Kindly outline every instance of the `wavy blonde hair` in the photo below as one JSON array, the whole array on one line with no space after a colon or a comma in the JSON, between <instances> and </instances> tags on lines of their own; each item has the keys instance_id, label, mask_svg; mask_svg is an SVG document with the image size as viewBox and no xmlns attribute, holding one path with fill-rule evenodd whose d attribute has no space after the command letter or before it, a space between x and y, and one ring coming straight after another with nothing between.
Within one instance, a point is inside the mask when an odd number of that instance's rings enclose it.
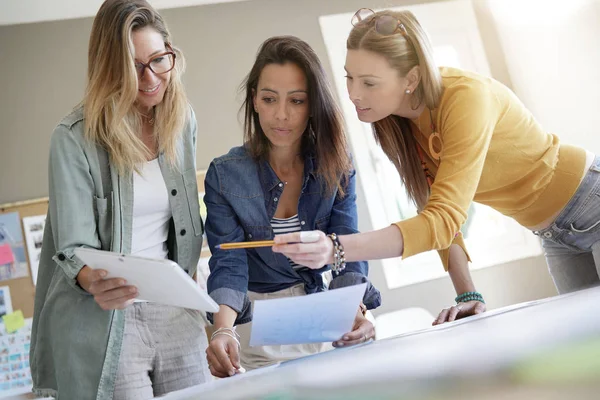
<instances>
[{"instance_id":1,"label":"wavy blonde hair","mask_svg":"<svg viewBox=\"0 0 600 400\"><path fill-rule=\"evenodd\" d=\"M375 13L356 25L352 30L347 40L347 50L365 49L383 56L389 63L404 78L412 68L419 66L421 80L412 95L412 106L415 110L424 102L431 111L438 107L443 92L442 79L438 68L434 61L432 46L425 32L411 11L386 11ZM416 148L416 141L411 131L409 119L391 115L372 124L375 138L398 171L409 196L421 211L429 199L429 189ZM398 28L394 34L388 35L379 34L375 29L374 19L384 15L394 16L406 29Z\"/></svg>"},{"instance_id":2,"label":"wavy blonde hair","mask_svg":"<svg viewBox=\"0 0 600 400\"><path fill-rule=\"evenodd\" d=\"M138 91L138 78L134 62L135 51L132 40L132 32L147 27L151 27L161 34L166 45L171 43L171 36L163 19L146 0L106 0L100 8L94 20L89 41L87 85L83 101L85 134L88 139L103 146L110 156L112 164L120 174L134 170L152 155L141 139L142 115L134 106ZM179 158L177 144L188 117L188 103L181 80L181 76L185 68L185 60L180 50L171 45L176 54L175 65L161 103L155 107L154 133L158 144L158 151L163 152L170 164L177 166Z\"/></svg>"}]
</instances>

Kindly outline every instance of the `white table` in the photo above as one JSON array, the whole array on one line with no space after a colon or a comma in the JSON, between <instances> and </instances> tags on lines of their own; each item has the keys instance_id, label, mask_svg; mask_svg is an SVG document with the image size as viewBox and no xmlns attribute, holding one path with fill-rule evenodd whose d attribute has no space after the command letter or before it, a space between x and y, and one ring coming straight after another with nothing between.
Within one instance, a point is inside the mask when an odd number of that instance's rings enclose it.
<instances>
[{"instance_id":1,"label":"white table","mask_svg":"<svg viewBox=\"0 0 600 400\"><path fill-rule=\"evenodd\" d=\"M200 385L163 396L162 400L247 399L291 400L304 399L371 399L375 400L407 398L416 399L451 399L458 398L497 399L537 398L547 392L546 400L557 393L579 399L600 399L600 287L570 294L508 307L424 330L345 349L340 349ZM515 390L514 396L503 397ZM578 371L572 375L569 379L569 371ZM554 387L548 392L549 382ZM558 372L551 370L560 366Z\"/></svg>"}]
</instances>

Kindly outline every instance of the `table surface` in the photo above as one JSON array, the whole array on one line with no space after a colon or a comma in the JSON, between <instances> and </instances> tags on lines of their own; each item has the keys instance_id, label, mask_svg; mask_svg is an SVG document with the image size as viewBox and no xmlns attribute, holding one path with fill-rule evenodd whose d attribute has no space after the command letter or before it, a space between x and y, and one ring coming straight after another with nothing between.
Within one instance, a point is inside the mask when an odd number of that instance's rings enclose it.
<instances>
[{"instance_id":1,"label":"table surface","mask_svg":"<svg viewBox=\"0 0 600 400\"><path fill-rule=\"evenodd\" d=\"M447 399L459 398L498 399L563 398L553 396L574 397L581 399L598 399L600 391L600 287L550 298L511 306L427 329L344 349L338 349L246 373L230 378L217 380L166 395L163 400L222 399L267 399L271 400L328 399L367 399L383 400L407 397L413 399Z\"/></svg>"}]
</instances>

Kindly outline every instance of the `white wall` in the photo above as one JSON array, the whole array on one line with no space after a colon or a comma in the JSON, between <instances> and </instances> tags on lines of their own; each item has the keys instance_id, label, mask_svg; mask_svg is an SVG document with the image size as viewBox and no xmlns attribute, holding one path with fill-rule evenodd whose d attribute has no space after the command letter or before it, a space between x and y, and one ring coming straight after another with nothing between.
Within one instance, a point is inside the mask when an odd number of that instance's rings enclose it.
<instances>
[{"instance_id":1,"label":"white wall","mask_svg":"<svg viewBox=\"0 0 600 400\"><path fill-rule=\"evenodd\" d=\"M487 0L496 24L507 65L515 92L547 130L556 133L563 141L583 146L600 155L600 0L571 0L567 1L545 0Z\"/></svg>"}]
</instances>

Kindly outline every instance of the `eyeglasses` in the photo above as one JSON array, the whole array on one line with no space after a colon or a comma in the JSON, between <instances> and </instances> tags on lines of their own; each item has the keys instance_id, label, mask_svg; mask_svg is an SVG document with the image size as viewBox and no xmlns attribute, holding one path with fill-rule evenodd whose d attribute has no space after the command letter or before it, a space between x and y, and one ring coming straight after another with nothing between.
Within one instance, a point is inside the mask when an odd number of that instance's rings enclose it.
<instances>
[{"instance_id":1,"label":"eyeglasses","mask_svg":"<svg viewBox=\"0 0 600 400\"><path fill-rule=\"evenodd\" d=\"M139 61L135 61L135 67L139 78L142 78L144 75L146 67L155 74L162 74L166 73L170 71L174 68L176 55L169 44L166 44L168 51L158 54L153 57L146 63Z\"/></svg>"},{"instance_id":2,"label":"eyeglasses","mask_svg":"<svg viewBox=\"0 0 600 400\"><path fill-rule=\"evenodd\" d=\"M403 23L402 23L396 18L390 15L375 15L375 13L372 9L366 8L360 8L353 16L351 20L352 25L356 26L362 22L371 18L371 22L375 21L375 28L376 32L382 35L391 35L399 31L403 36L407 36L407 31Z\"/></svg>"}]
</instances>

